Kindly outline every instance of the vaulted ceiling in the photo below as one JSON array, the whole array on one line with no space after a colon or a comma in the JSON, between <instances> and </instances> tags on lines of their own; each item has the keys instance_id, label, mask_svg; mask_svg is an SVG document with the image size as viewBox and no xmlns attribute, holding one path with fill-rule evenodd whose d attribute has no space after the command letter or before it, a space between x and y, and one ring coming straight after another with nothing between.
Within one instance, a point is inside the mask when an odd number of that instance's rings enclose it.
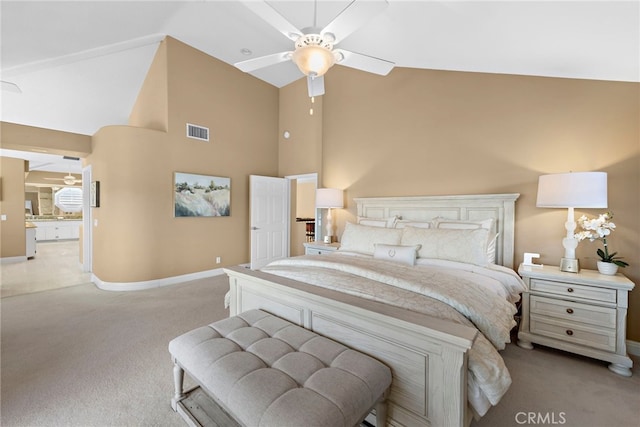
<instances>
[{"instance_id":1,"label":"vaulted ceiling","mask_svg":"<svg viewBox=\"0 0 640 427\"><path fill-rule=\"evenodd\" d=\"M104 125L126 124L132 107L159 43L167 34L229 64L273 53L293 50L293 43L239 1L2 1L0 5L1 27L1 121L91 135ZM466 1L434 0L412 1L388 0L386 8L340 43L341 48L394 62L399 67L636 82L640 81L640 1L632 1ZM269 5L296 27L323 26L349 6L350 1L268 1ZM285 62L251 73L278 88L304 77L292 62Z\"/></svg>"}]
</instances>

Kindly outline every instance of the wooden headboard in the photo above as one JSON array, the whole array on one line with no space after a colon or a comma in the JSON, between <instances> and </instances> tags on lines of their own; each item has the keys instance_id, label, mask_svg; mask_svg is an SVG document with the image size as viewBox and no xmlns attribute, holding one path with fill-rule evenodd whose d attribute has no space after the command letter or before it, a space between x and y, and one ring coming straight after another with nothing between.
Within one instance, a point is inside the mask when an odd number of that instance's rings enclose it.
<instances>
[{"instance_id":1,"label":"wooden headboard","mask_svg":"<svg viewBox=\"0 0 640 427\"><path fill-rule=\"evenodd\" d=\"M448 219L467 220L481 220L494 218L498 234L496 244L496 263L513 269L514 255L515 202L521 194L516 193L502 194L459 195L358 198L353 198L357 205L357 215L362 217L379 218L387 218L395 216L401 219L420 221L429 221L437 217Z\"/></svg>"}]
</instances>

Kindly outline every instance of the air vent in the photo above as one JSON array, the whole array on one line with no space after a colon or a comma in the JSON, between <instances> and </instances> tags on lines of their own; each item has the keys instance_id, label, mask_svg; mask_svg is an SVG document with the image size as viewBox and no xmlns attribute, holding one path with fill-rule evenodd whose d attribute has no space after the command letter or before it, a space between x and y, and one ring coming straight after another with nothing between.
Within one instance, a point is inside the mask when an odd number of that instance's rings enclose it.
<instances>
[{"instance_id":1,"label":"air vent","mask_svg":"<svg viewBox=\"0 0 640 427\"><path fill-rule=\"evenodd\" d=\"M187 137L204 141L209 141L209 129L205 127L195 125L187 123Z\"/></svg>"}]
</instances>

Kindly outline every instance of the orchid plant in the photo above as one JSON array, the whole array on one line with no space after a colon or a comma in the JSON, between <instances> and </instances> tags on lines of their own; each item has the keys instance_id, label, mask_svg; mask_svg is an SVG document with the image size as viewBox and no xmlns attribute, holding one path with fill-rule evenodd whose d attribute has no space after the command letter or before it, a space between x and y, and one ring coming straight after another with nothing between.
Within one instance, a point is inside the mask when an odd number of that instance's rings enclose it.
<instances>
[{"instance_id":1,"label":"orchid plant","mask_svg":"<svg viewBox=\"0 0 640 427\"><path fill-rule=\"evenodd\" d=\"M596 218L589 219L586 215L582 215L577 221L583 231L575 234L575 238L579 240L589 239L592 242L596 240L602 240L604 249L597 249L597 254L603 262L612 263L623 268L629 265L626 261L622 261L622 257L617 256L617 252L609 253L607 242L607 238L616 227L612 220L614 214L608 213L601 214Z\"/></svg>"}]
</instances>

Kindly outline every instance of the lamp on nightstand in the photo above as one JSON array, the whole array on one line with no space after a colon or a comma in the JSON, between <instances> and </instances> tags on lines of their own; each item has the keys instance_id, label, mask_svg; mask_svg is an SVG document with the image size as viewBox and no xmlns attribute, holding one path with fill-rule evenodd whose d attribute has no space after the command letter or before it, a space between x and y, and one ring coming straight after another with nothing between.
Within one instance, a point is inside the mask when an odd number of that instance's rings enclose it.
<instances>
[{"instance_id":1,"label":"lamp on nightstand","mask_svg":"<svg viewBox=\"0 0 640 427\"><path fill-rule=\"evenodd\" d=\"M603 172L577 172L575 173L567 173L543 175L539 177L537 200L536 206L547 208L567 208L568 212L565 227L567 231L566 236L562 242L565 250L565 254L560 263L560 271L577 273L580 265L575 257L575 251L579 241L574 237L576 226L574 215L574 208L607 208L607 174Z\"/></svg>"},{"instance_id":2,"label":"lamp on nightstand","mask_svg":"<svg viewBox=\"0 0 640 427\"><path fill-rule=\"evenodd\" d=\"M324 237L324 243L332 243L333 239L333 225L331 212L332 208L343 208L344 205L343 200L344 199L343 190L332 188L322 188L316 190L316 208L324 208L328 209L327 215L326 234Z\"/></svg>"}]
</instances>

